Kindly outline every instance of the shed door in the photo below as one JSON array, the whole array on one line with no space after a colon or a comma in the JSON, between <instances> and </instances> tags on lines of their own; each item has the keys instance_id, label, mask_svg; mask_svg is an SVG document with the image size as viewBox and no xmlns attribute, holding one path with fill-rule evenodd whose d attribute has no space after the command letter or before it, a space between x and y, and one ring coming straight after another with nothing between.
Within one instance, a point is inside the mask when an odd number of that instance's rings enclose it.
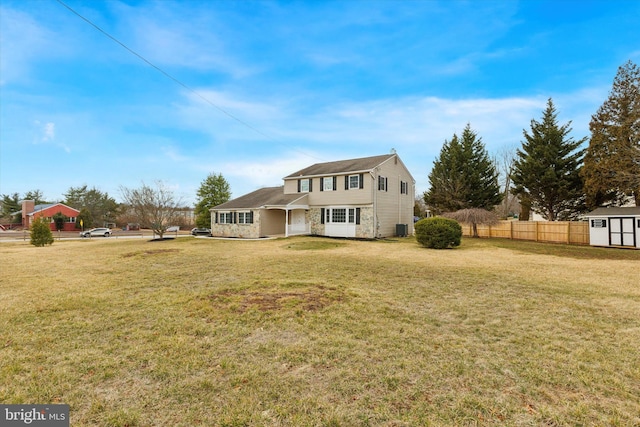
<instances>
[{"instance_id":1,"label":"shed door","mask_svg":"<svg viewBox=\"0 0 640 427\"><path fill-rule=\"evenodd\" d=\"M610 218L610 245L615 246L627 246L636 247L636 239L634 227L634 222L633 218Z\"/></svg>"}]
</instances>

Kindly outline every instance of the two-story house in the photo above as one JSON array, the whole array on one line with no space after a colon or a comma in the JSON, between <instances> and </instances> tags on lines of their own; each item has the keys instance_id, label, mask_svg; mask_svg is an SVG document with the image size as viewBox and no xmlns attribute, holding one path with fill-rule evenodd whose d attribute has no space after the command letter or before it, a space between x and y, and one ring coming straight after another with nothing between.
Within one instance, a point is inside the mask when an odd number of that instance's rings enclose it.
<instances>
[{"instance_id":1,"label":"two-story house","mask_svg":"<svg viewBox=\"0 0 640 427\"><path fill-rule=\"evenodd\" d=\"M263 188L212 208L211 213L211 227L213 236L256 238L275 235L287 236L305 234L339 237L368 238L379 238L402 234L412 233L415 183L412 176L396 153L385 155L315 164L284 177L284 186Z\"/></svg>"}]
</instances>

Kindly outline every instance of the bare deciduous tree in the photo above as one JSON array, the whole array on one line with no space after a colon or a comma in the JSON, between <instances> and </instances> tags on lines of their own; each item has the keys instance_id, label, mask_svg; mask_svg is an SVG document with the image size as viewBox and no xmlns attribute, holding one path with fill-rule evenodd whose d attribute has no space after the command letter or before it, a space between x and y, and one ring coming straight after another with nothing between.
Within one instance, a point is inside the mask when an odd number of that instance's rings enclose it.
<instances>
[{"instance_id":1,"label":"bare deciduous tree","mask_svg":"<svg viewBox=\"0 0 640 427\"><path fill-rule=\"evenodd\" d=\"M160 181L155 181L155 188L142 183L142 187L135 189L121 187L124 202L128 205L142 227L151 229L161 239L168 228L178 220L178 213L182 203L180 200L175 200L173 192Z\"/></svg>"},{"instance_id":2,"label":"bare deciduous tree","mask_svg":"<svg viewBox=\"0 0 640 427\"><path fill-rule=\"evenodd\" d=\"M464 209L453 212L443 214L443 216L450 218L462 223L471 224L473 229L473 237L479 237L478 234L477 225L494 225L499 222L499 218L494 212L479 208L472 208L468 209Z\"/></svg>"},{"instance_id":3,"label":"bare deciduous tree","mask_svg":"<svg viewBox=\"0 0 640 427\"><path fill-rule=\"evenodd\" d=\"M519 209L518 200L517 196L511 193L512 177L517 154L517 148L514 146L510 146L501 148L494 156L494 163L499 173L499 183L502 189L503 199L500 205L498 205L496 209L500 217L506 219L511 213L518 213Z\"/></svg>"}]
</instances>

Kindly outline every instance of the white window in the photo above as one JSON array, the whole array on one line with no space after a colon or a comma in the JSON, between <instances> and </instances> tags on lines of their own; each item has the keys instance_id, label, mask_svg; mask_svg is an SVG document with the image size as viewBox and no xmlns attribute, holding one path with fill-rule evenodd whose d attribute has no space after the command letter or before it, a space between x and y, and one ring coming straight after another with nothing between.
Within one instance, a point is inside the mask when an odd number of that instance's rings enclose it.
<instances>
[{"instance_id":1,"label":"white window","mask_svg":"<svg viewBox=\"0 0 640 427\"><path fill-rule=\"evenodd\" d=\"M252 224L253 222L253 217L252 212L238 212L238 223L241 224Z\"/></svg>"},{"instance_id":2,"label":"white window","mask_svg":"<svg viewBox=\"0 0 640 427\"><path fill-rule=\"evenodd\" d=\"M321 217L321 222L324 224L346 223L353 224L360 224L361 208L322 208Z\"/></svg>"},{"instance_id":3,"label":"white window","mask_svg":"<svg viewBox=\"0 0 640 427\"><path fill-rule=\"evenodd\" d=\"M232 213L230 212L220 212L219 215L219 223L222 224L231 224L232 222Z\"/></svg>"},{"instance_id":4,"label":"white window","mask_svg":"<svg viewBox=\"0 0 640 427\"><path fill-rule=\"evenodd\" d=\"M322 179L322 185L323 191L333 191L334 189L334 177L325 177L323 178Z\"/></svg>"},{"instance_id":5,"label":"white window","mask_svg":"<svg viewBox=\"0 0 640 427\"><path fill-rule=\"evenodd\" d=\"M401 194L408 194L408 182L401 181L400 184L400 190Z\"/></svg>"},{"instance_id":6,"label":"white window","mask_svg":"<svg viewBox=\"0 0 640 427\"><path fill-rule=\"evenodd\" d=\"M331 209L331 222L334 223L345 223L346 221L346 209L344 208L335 208Z\"/></svg>"},{"instance_id":7,"label":"white window","mask_svg":"<svg viewBox=\"0 0 640 427\"><path fill-rule=\"evenodd\" d=\"M300 182L300 187L299 192L309 192L310 190L309 179L301 179Z\"/></svg>"},{"instance_id":8,"label":"white window","mask_svg":"<svg viewBox=\"0 0 640 427\"><path fill-rule=\"evenodd\" d=\"M356 189L360 188L360 176L358 175L350 175L349 178L349 189Z\"/></svg>"},{"instance_id":9,"label":"white window","mask_svg":"<svg viewBox=\"0 0 640 427\"><path fill-rule=\"evenodd\" d=\"M378 179L378 190L383 191L387 191L388 178L387 180L387 178L383 176L379 176Z\"/></svg>"}]
</instances>

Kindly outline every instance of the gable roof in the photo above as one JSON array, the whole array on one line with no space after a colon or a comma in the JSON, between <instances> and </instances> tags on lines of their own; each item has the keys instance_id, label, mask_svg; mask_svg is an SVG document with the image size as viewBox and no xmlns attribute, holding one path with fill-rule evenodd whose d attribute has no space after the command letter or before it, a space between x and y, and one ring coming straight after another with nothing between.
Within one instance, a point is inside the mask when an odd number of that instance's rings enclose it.
<instances>
[{"instance_id":1,"label":"gable roof","mask_svg":"<svg viewBox=\"0 0 640 427\"><path fill-rule=\"evenodd\" d=\"M307 205L301 199L307 198L307 194L284 194L284 186L277 187L270 187L262 188L232 200L216 206L212 208L212 210L235 209L252 209L270 206L286 206L300 200L302 205Z\"/></svg>"},{"instance_id":2,"label":"gable roof","mask_svg":"<svg viewBox=\"0 0 640 427\"><path fill-rule=\"evenodd\" d=\"M80 211L76 209L66 205L62 203L49 203L47 204L40 204L36 205L33 207L33 211L27 213L26 215L31 216L35 214L53 207L60 205L77 212L80 213ZM14 212L10 215L14 216L12 215L22 214L22 210Z\"/></svg>"},{"instance_id":3,"label":"gable roof","mask_svg":"<svg viewBox=\"0 0 640 427\"><path fill-rule=\"evenodd\" d=\"M284 179L297 178L303 176L311 176L334 175L352 172L363 172L371 170L382 163L396 155L397 154L387 154L385 155L381 155L369 157L321 163L317 163L286 176Z\"/></svg>"},{"instance_id":4,"label":"gable roof","mask_svg":"<svg viewBox=\"0 0 640 427\"><path fill-rule=\"evenodd\" d=\"M640 215L640 207L600 207L589 213L584 216L636 216Z\"/></svg>"}]
</instances>

